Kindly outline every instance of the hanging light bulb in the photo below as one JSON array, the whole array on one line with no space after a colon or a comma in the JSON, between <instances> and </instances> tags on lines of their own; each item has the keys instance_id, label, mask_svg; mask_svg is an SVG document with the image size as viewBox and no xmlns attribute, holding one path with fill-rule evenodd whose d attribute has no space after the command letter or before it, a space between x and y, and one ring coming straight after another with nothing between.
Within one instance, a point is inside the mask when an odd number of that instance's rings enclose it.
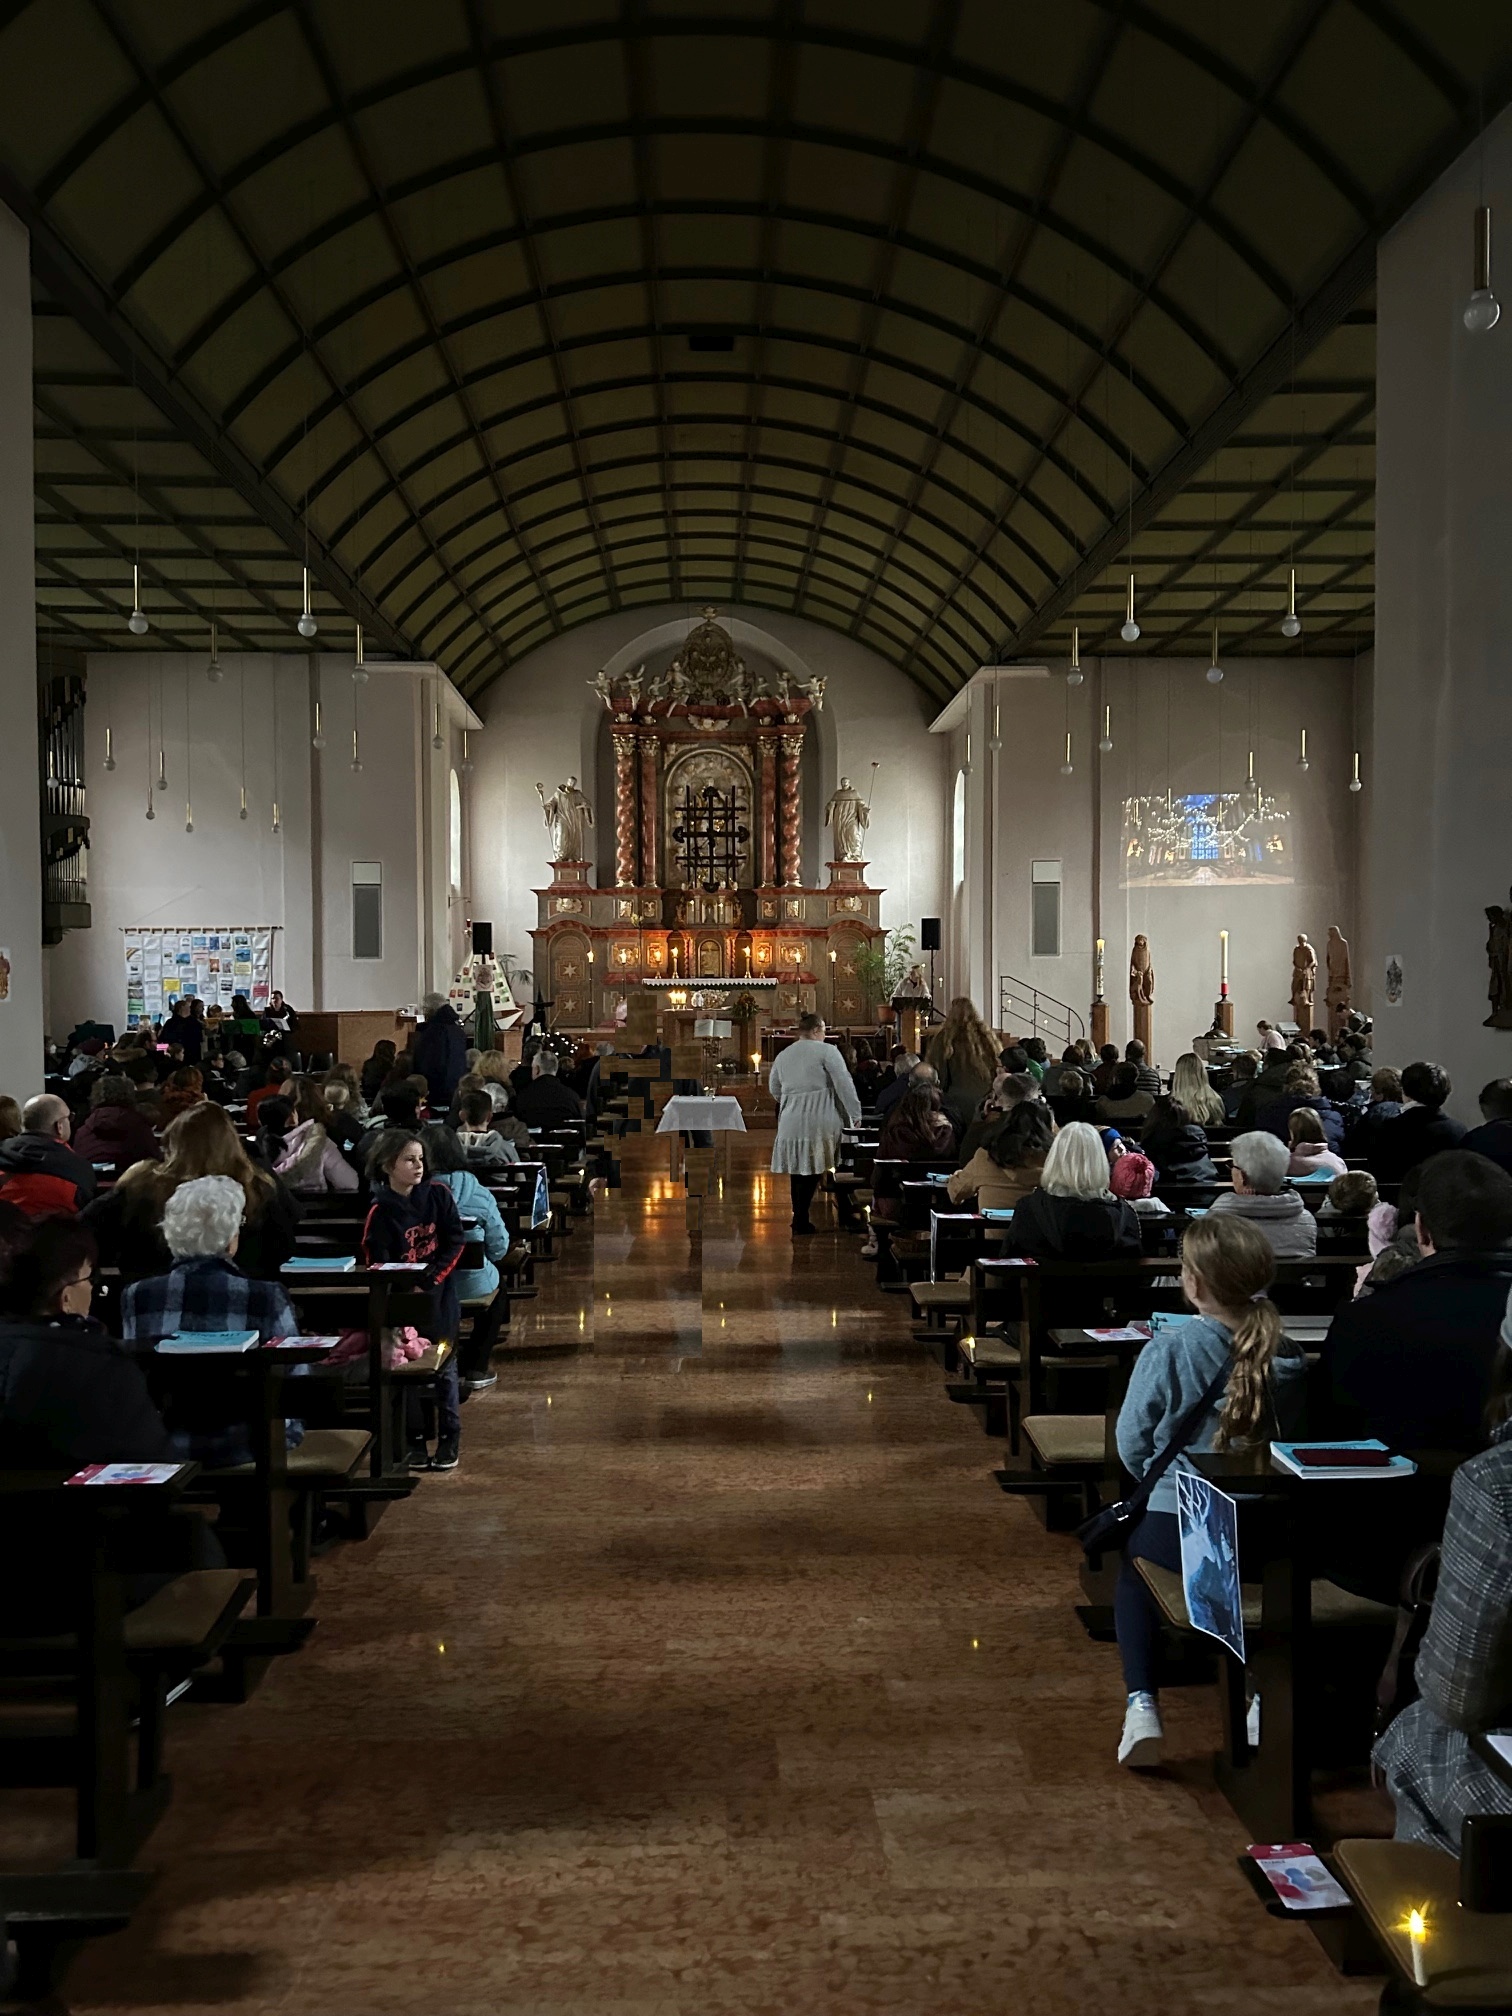
<instances>
[{"instance_id":1,"label":"hanging light bulb","mask_svg":"<svg viewBox=\"0 0 1512 2016\"><path fill-rule=\"evenodd\" d=\"M314 706L314 726L311 747L317 751L323 750L325 746L325 740L322 723L322 704L318 698Z\"/></svg>"},{"instance_id":2,"label":"hanging light bulb","mask_svg":"<svg viewBox=\"0 0 1512 2016\"><path fill-rule=\"evenodd\" d=\"M1296 765L1298 769L1304 772L1308 771L1310 767L1307 751L1307 732L1304 727L1300 732L1300 750Z\"/></svg>"},{"instance_id":3,"label":"hanging light bulb","mask_svg":"<svg viewBox=\"0 0 1512 2016\"><path fill-rule=\"evenodd\" d=\"M1066 676L1068 686L1076 686L1082 684L1084 676L1080 665L1079 652L1079 626L1073 626L1070 664Z\"/></svg>"},{"instance_id":4,"label":"hanging light bulb","mask_svg":"<svg viewBox=\"0 0 1512 2016\"><path fill-rule=\"evenodd\" d=\"M1289 571L1288 610L1280 625L1281 634L1289 639L1295 638L1300 634L1302 626L1296 611L1296 570L1293 566Z\"/></svg>"},{"instance_id":5,"label":"hanging light bulb","mask_svg":"<svg viewBox=\"0 0 1512 2016\"><path fill-rule=\"evenodd\" d=\"M243 783L240 793L240 801L239 818L240 822L246 822L248 818L247 790Z\"/></svg>"},{"instance_id":6,"label":"hanging light bulb","mask_svg":"<svg viewBox=\"0 0 1512 2016\"><path fill-rule=\"evenodd\" d=\"M160 744L159 759L159 769L156 788L160 792L166 792L168 784L166 773L166 764L165 749Z\"/></svg>"},{"instance_id":7,"label":"hanging light bulb","mask_svg":"<svg viewBox=\"0 0 1512 2016\"><path fill-rule=\"evenodd\" d=\"M134 635L139 636L146 634L149 627L148 620L140 608L140 575L139 564L133 563L133 607L127 621L128 630Z\"/></svg>"},{"instance_id":8,"label":"hanging light bulb","mask_svg":"<svg viewBox=\"0 0 1512 2016\"><path fill-rule=\"evenodd\" d=\"M279 803L275 797L272 804L272 810L271 831L275 834L281 833L281 820Z\"/></svg>"},{"instance_id":9,"label":"hanging light bulb","mask_svg":"<svg viewBox=\"0 0 1512 2016\"><path fill-rule=\"evenodd\" d=\"M103 768L107 772L113 772L116 767L116 762L113 752L113 730L108 725L105 731L105 752Z\"/></svg>"},{"instance_id":10,"label":"hanging light bulb","mask_svg":"<svg viewBox=\"0 0 1512 2016\"><path fill-rule=\"evenodd\" d=\"M352 731L352 755L350 767L353 773L361 773L363 766L360 759L359 738L359 732L355 724Z\"/></svg>"},{"instance_id":11,"label":"hanging light bulb","mask_svg":"<svg viewBox=\"0 0 1512 2016\"><path fill-rule=\"evenodd\" d=\"M1491 212L1489 206L1481 205L1476 209L1474 221L1474 287L1462 317L1465 328L1472 333L1484 333L1494 328L1499 320L1501 310L1490 283L1491 247Z\"/></svg>"},{"instance_id":12,"label":"hanging light bulb","mask_svg":"<svg viewBox=\"0 0 1512 2016\"><path fill-rule=\"evenodd\" d=\"M213 619L211 625L211 638L210 655L207 667L207 678L210 683L219 683L223 676L217 649L217 626Z\"/></svg>"},{"instance_id":13,"label":"hanging light bulb","mask_svg":"<svg viewBox=\"0 0 1512 2016\"><path fill-rule=\"evenodd\" d=\"M1348 788L1351 793L1356 794L1361 792L1363 788L1360 764L1360 752L1356 750L1353 756L1353 773Z\"/></svg>"},{"instance_id":14,"label":"hanging light bulb","mask_svg":"<svg viewBox=\"0 0 1512 2016\"><path fill-rule=\"evenodd\" d=\"M365 665L363 627L359 621L356 626L355 660L352 678L355 684L367 683L369 675Z\"/></svg>"},{"instance_id":15,"label":"hanging light bulb","mask_svg":"<svg viewBox=\"0 0 1512 2016\"><path fill-rule=\"evenodd\" d=\"M155 820L154 796L152 784L149 783L148 796L145 817L148 822Z\"/></svg>"},{"instance_id":16,"label":"hanging light bulb","mask_svg":"<svg viewBox=\"0 0 1512 2016\"><path fill-rule=\"evenodd\" d=\"M193 834L194 828L191 801L186 800L185 833Z\"/></svg>"},{"instance_id":17,"label":"hanging light bulb","mask_svg":"<svg viewBox=\"0 0 1512 2016\"><path fill-rule=\"evenodd\" d=\"M440 726L440 713L439 698L433 700L433 728L432 745L433 749L439 751L445 748Z\"/></svg>"},{"instance_id":18,"label":"hanging light bulb","mask_svg":"<svg viewBox=\"0 0 1512 2016\"><path fill-rule=\"evenodd\" d=\"M1254 752L1251 748L1248 753L1248 759L1247 784L1252 787L1256 784L1254 761Z\"/></svg>"},{"instance_id":19,"label":"hanging light bulb","mask_svg":"<svg viewBox=\"0 0 1512 2016\"><path fill-rule=\"evenodd\" d=\"M317 635L318 625L311 608L310 574L307 565L303 570L303 610L297 624L298 635L306 639L312 639Z\"/></svg>"},{"instance_id":20,"label":"hanging light bulb","mask_svg":"<svg viewBox=\"0 0 1512 2016\"><path fill-rule=\"evenodd\" d=\"M1205 674L1207 682L1215 685L1223 681L1224 671L1219 661L1219 627L1216 620L1213 625L1211 663Z\"/></svg>"},{"instance_id":21,"label":"hanging light bulb","mask_svg":"<svg viewBox=\"0 0 1512 2016\"><path fill-rule=\"evenodd\" d=\"M1142 633L1135 614L1135 576L1132 570L1129 576L1127 594L1126 617L1120 633L1125 642L1136 642Z\"/></svg>"},{"instance_id":22,"label":"hanging light bulb","mask_svg":"<svg viewBox=\"0 0 1512 2016\"><path fill-rule=\"evenodd\" d=\"M1111 706L1105 706L1103 732L1098 745L1100 752L1105 754L1111 752L1114 746L1111 734Z\"/></svg>"},{"instance_id":23,"label":"hanging light bulb","mask_svg":"<svg viewBox=\"0 0 1512 2016\"><path fill-rule=\"evenodd\" d=\"M472 775L475 766L469 752L469 731L464 727L463 736L463 749L460 770L463 775Z\"/></svg>"},{"instance_id":24,"label":"hanging light bulb","mask_svg":"<svg viewBox=\"0 0 1512 2016\"><path fill-rule=\"evenodd\" d=\"M1001 751L1003 745L1000 729L1000 704L995 699L994 703L993 726L993 732L989 740L989 749L995 752ZM466 745L466 734L464 730L464 750ZM471 767L464 762L464 769Z\"/></svg>"},{"instance_id":25,"label":"hanging light bulb","mask_svg":"<svg viewBox=\"0 0 1512 2016\"><path fill-rule=\"evenodd\" d=\"M1065 759L1060 767L1060 773L1064 776L1072 775L1074 771L1074 766L1072 758L1072 732L1068 729L1066 733L1065 744Z\"/></svg>"}]
</instances>

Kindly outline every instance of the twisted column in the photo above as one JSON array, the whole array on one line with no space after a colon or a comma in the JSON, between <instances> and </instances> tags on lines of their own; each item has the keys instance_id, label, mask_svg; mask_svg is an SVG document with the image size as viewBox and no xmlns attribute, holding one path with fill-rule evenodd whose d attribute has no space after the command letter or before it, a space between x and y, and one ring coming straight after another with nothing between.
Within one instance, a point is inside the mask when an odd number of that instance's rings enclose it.
<instances>
[{"instance_id":1,"label":"twisted column","mask_svg":"<svg viewBox=\"0 0 1512 2016\"><path fill-rule=\"evenodd\" d=\"M658 852L659 799L657 776L659 744L655 736L649 734L641 737L640 752L641 873L640 882L641 887L660 887Z\"/></svg>"},{"instance_id":2,"label":"twisted column","mask_svg":"<svg viewBox=\"0 0 1512 2016\"><path fill-rule=\"evenodd\" d=\"M613 737L615 764L615 793L616 885L622 888L633 887L635 879L636 812L635 801L635 739L631 733L615 731Z\"/></svg>"},{"instance_id":3,"label":"twisted column","mask_svg":"<svg viewBox=\"0 0 1512 2016\"><path fill-rule=\"evenodd\" d=\"M800 765L803 731L784 731L781 742L781 778L780 797L782 880L787 887L801 886L801 816Z\"/></svg>"},{"instance_id":4,"label":"twisted column","mask_svg":"<svg viewBox=\"0 0 1512 2016\"><path fill-rule=\"evenodd\" d=\"M770 734L763 734L758 737L758 785L757 830L759 851L758 880L762 886L773 886L777 879L776 848L776 813L775 748Z\"/></svg>"}]
</instances>

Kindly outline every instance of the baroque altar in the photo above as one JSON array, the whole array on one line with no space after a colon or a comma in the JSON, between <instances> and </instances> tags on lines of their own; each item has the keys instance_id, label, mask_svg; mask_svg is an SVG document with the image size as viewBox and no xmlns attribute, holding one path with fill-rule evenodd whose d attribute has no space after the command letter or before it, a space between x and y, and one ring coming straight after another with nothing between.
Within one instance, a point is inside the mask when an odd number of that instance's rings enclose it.
<instances>
[{"instance_id":1,"label":"baroque altar","mask_svg":"<svg viewBox=\"0 0 1512 2016\"><path fill-rule=\"evenodd\" d=\"M553 1026L586 1032L612 1026L618 1004L643 983L704 983L735 996L749 979L763 1015L784 1022L815 1007L837 1026L865 1025L875 1012L856 954L882 934L878 918L881 891L869 887L858 842L867 821L845 779L830 806L835 853L822 886L805 880L803 751L825 697L822 677L797 683L784 671L768 682L749 670L710 607L676 655L659 674L602 672L591 683L606 709L613 761L613 882L602 887L589 859L553 859L551 883L537 892L538 924L532 932L538 987L553 1001ZM572 779L543 804L551 837L574 836L586 856L592 815Z\"/></svg>"}]
</instances>

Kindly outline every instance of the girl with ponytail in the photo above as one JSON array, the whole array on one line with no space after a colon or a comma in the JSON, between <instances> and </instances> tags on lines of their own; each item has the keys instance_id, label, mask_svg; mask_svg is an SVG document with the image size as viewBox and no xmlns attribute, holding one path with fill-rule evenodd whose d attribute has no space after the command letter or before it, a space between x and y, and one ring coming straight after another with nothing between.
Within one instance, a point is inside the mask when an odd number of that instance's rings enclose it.
<instances>
[{"instance_id":1,"label":"girl with ponytail","mask_svg":"<svg viewBox=\"0 0 1512 2016\"><path fill-rule=\"evenodd\" d=\"M1177 1435L1184 1451L1237 1448L1290 1437L1299 1421L1306 1374L1305 1354L1284 1342L1279 1313L1267 1293L1275 1272L1274 1252L1260 1231L1236 1215L1210 1215L1189 1225L1182 1247L1182 1289L1195 1315L1155 1334L1138 1357L1117 1425L1118 1448L1125 1467L1139 1480ZM1136 1557L1179 1573L1176 1473L1186 1458L1183 1452L1155 1484L1142 1519L1127 1544L1115 1596L1115 1618L1127 1693L1126 1716L1118 1761L1136 1768L1158 1764L1164 1737L1157 1702L1160 1617L1152 1595L1133 1564Z\"/></svg>"}]
</instances>

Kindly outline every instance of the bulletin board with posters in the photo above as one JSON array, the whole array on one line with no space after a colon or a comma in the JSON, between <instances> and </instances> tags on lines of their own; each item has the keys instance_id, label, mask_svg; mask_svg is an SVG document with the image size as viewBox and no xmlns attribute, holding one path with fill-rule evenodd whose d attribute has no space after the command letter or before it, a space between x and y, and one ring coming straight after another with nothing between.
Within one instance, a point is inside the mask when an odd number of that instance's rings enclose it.
<instances>
[{"instance_id":1,"label":"bulletin board with posters","mask_svg":"<svg viewBox=\"0 0 1512 2016\"><path fill-rule=\"evenodd\" d=\"M180 998L200 998L205 1004L229 1010L236 994L244 996L255 1013L261 1014L270 1004L276 926L236 927L218 926L191 928L130 928L123 931L126 994L125 1021L129 1028L144 1022L162 1022Z\"/></svg>"}]
</instances>

